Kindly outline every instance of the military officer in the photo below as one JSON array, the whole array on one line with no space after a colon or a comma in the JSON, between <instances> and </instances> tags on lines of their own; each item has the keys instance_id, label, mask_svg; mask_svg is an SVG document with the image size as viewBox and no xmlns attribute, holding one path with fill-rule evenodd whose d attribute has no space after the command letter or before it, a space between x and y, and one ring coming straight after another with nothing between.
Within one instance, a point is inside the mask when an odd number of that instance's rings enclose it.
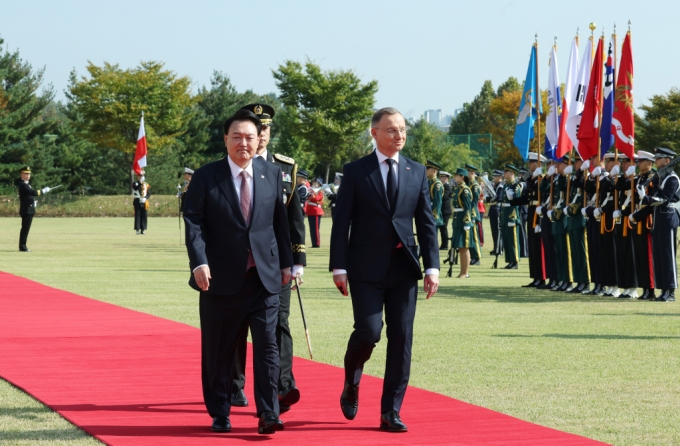
<instances>
[{"instance_id":1,"label":"military officer","mask_svg":"<svg viewBox=\"0 0 680 446\"><path fill-rule=\"evenodd\" d=\"M304 215L304 209L309 196L308 172L302 169L298 169L296 176L296 189L299 197L300 205L303 210L303 217Z\"/></svg>"},{"instance_id":2,"label":"military officer","mask_svg":"<svg viewBox=\"0 0 680 446\"><path fill-rule=\"evenodd\" d=\"M572 278L576 284L570 289L565 292L587 294L590 290L590 274L588 261L586 227L586 219L584 210L584 199L585 174L581 169L583 162L579 156L573 160L573 165L568 166L563 170L567 177L568 201L564 209L567 219L567 232L570 251Z\"/></svg>"},{"instance_id":3,"label":"military officer","mask_svg":"<svg viewBox=\"0 0 680 446\"><path fill-rule=\"evenodd\" d=\"M500 250L502 250L501 243L499 239L500 235L500 229L499 225L500 211L501 194L503 190L503 171L497 169L492 172L493 186L495 194L487 198L487 203L489 208L488 213L494 247L490 254L495 255Z\"/></svg>"},{"instance_id":4,"label":"military officer","mask_svg":"<svg viewBox=\"0 0 680 446\"><path fill-rule=\"evenodd\" d=\"M444 188L442 200L442 213L443 225L439 227L441 238L440 250L448 250L449 241L448 224L452 214L452 205L451 201L453 188L450 182L451 173L443 171L439 171L439 178Z\"/></svg>"},{"instance_id":5,"label":"military officer","mask_svg":"<svg viewBox=\"0 0 680 446\"><path fill-rule=\"evenodd\" d=\"M443 225L442 210L443 195L444 189L441 182L437 177L437 173L442 168L440 164L430 160L426 160L426 174L428 178L432 212L436 227L439 227Z\"/></svg>"},{"instance_id":6,"label":"military officer","mask_svg":"<svg viewBox=\"0 0 680 446\"><path fill-rule=\"evenodd\" d=\"M505 253L506 269L517 269L519 261L519 232L518 225L521 224L521 218L518 206L513 206L511 203L515 195L522 196L522 188L515 176L520 170L512 164L505 164L504 169L504 176L505 182L502 195L500 225L501 232Z\"/></svg>"},{"instance_id":7,"label":"military officer","mask_svg":"<svg viewBox=\"0 0 680 446\"><path fill-rule=\"evenodd\" d=\"M468 171L468 185L473 195L472 200L474 204L473 215L474 226L471 235L473 242L470 248L470 265L481 265L481 252L480 239L481 233L480 229L482 220L479 211L478 204L481 194L481 188L476 180L478 169L475 165L467 163L464 168Z\"/></svg>"},{"instance_id":8,"label":"military officer","mask_svg":"<svg viewBox=\"0 0 680 446\"><path fill-rule=\"evenodd\" d=\"M541 192L541 203L536 209L536 213L540 218L539 222L541 239L544 254L545 266L545 272L548 282L543 285L538 285L536 289L544 289L553 290L561 285L559 279L557 261L557 256L556 245L553 233L553 222L547 215L551 208L553 197L553 192L556 169L555 165L551 165L548 169L541 182L539 187Z\"/></svg>"},{"instance_id":9,"label":"military officer","mask_svg":"<svg viewBox=\"0 0 680 446\"><path fill-rule=\"evenodd\" d=\"M592 216L592 209L589 208L595 205L597 196L595 188L592 188L588 179L591 163L595 164L598 163L599 155L583 162L580 169L583 173L584 185L584 203L580 213L586 217L586 232L587 254L591 282L595 285L591 291L585 290L581 294L600 295L604 295L603 276L603 269L601 263L601 257L604 253L601 252L600 245L601 240L600 229L600 221ZM600 169L604 167L601 161Z\"/></svg>"},{"instance_id":10,"label":"military officer","mask_svg":"<svg viewBox=\"0 0 680 446\"><path fill-rule=\"evenodd\" d=\"M262 127L255 162L270 162L280 168L283 182L283 189L281 193L281 198L286 205L293 255L293 266L291 274L293 279L302 277L306 263L305 231L303 210L300 204L300 196L295 190L294 182L297 177L298 167L293 159L279 154L273 154L267 150L270 139L271 126L275 111L270 105L259 103L245 105L241 108L251 111L261 119ZM280 375L278 384L280 409L282 413L289 410L290 406L298 402L301 394L296 386L292 368L293 364L293 342L289 324L290 304L292 281L282 286L279 296L279 308L276 331L277 344L279 349ZM245 383L245 370L247 335L247 326L240 336L234 379L234 390L232 394L232 406L248 406L248 401L243 390Z\"/></svg>"},{"instance_id":11,"label":"military officer","mask_svg":"<svg viewBox=\"0 0 680 446\"><path fill-rule=\"evenodd\" d=\"M547 211L547 216L552 222L552 233L555 244L558 286L552 289L552 291L565 291L571 286L572 278L568 252L569 246L567 232L567 218L564 211L567 202L566 191L567 179L563 171L567 167L569 156L566 154L563 158L559 159L556 165L556 175L553 180L553 193L552 200L553 206L551 210Z\"/></svg>"},{"instance_id":12,"label":"military officer","mask_svg":"<svg viewBox=\"0 0 680 446\"><path fill-rule=\"evenodd\" d=\"M521 222L518 229L519 231L519 236L520 258L525 258L529 256L528 239L527 232L526 232L528 217L528 204L518 205L520 210ZM531 178L531 172L522 166L519 170L518 180L522 187L523 195L527 193L526 189L527 187L527 180Z\"/></svg>"},{"instance_id":13,"label":"military officer","mask_svg":"<svg viewBox=\"0 0 680 446\"><path fill-rule=\"evenodd\" d=\"M634 299L638 298L637 290L638 286L636 260L634 252L633 236L629 226L629 217L631 213L630 201L635 194L631 189L631 180L635 175L635 163L627 155L620 153L618 157L621 163L620 171L614 175L615 199L618 199L617 206L613 213L613 217L615 221L615 239L617 246L617 254L616 258L618 275L618 285L622 290L618 297Z\"/></svg>"},{"instance_id":14,"label":"military officer","mask_svg":"<svg viewBox=\"0 0 680 446\"><path fill-rule=\"evenodd\" d=\"M140 234L144 235L147 228L149 201L150 195L150 185L145 180L144 171L141 171L141 173L137 175L137 181L133 182L132 186L133 192L134 222L134 227L136 234Z\"/></svg>"},{"instance_id":15,"label":"military officer","mask_svg":"<svg viewBox=\"0 0 680 446\"><path fill-rule=\"evenodd\" d=\"M459 253L460 272L457 278L469 278L469 273L470 256L469 249L474 243L472 239L471 234L475 225L473 210L475 206L472 200L472 192L466 184L465 179L468 175L467 169L458 168L454 175L455 188L452 189L452 199L453 205L452 214L453 218L452 225L452 249L457 249Z\"/></svg>"},{"instance_id":16,"label":"military officer","mask_svg":"<svg viewBox=\"0 0 680 446\"><path fill-rule=\"evenodd\" d=\"M630 219L630 214L628 222L629 224L628 229L632 232L638 286L643 289L643 294L639 296L639 300L652 300L656 299L652 249L652 233L651 233L653 217L651 213L640 221L633 223ZM638 185L647 182L654 174L652 167L654 163L654 154L649 152L640 150L637 154L636 162L639 174L632 179L634 185L632 189L634 192L630 197L630 208L632 212L638 211L647 206L641 203L635 191ZM649 186L644 188L647 194L649 190ZM632 180L629 176L628 183Z\"/></svg>"},{"instance_id":17,"label":"military officer","mask_svg":"<svg viewBox=\"0 0 680 446\"><path fill-rule=\"evenodd\" d=\"M341 185L341 181L344 174L337 172L335 174L334 183L330 185L326 193L326 197L329 201L330 205L329 205L331 212L331 216L333 220L335 209L335 202L337 198L337 194Z\"/></svg>"},{"instance_id":18,"label":"military officer","mask_svg":"<svg viewBox=\"0 0 680 446\"><path fill-rule=\"evenodd\" d=\"M180 192L178 192L178 197L180 200L180 211L184 211L184 202L185 196L194 172L191 168L185 167L183 176L184 182L183 186Z\"/></svg>"},{"instance_id":19,"label":"military officer","mask_svg":"<svg viewBox=\"0 0 680 446\"><path fill-rule=\"evenodd\" d=\"M33 198L50 192L51 188L47 187L37 190L32 188L30 184L31 172L31 168L27 166L20 169L20 178L15 181L19 194L19 211L22 221L19 243L19 251L24 252L30 252L27 246L27 240L33 218L36 212L35 207L36 202Z\"/></svg>"},{"instance_id":20,"label":"military officer","mask_svg":"<svg viewBox=\"0 0 680 446\"><path fill-rule=\"evenodd\" d=\"M675 172L671 171L661 179L657 173L649 187L649 195L640 183L636 190L640 202L647 206L630 216L630 221L634 224L640 221L644 221L647 215L653 214L652 238L655 279L655 286L661 290L661 295L654 300L658 301L671 302L675 301L674 291L677 287L676 238L677 227L680 226L680 221L677 208L671 205L680 202L680 180ZM667 148L655 148L655 162L658 169L666 167L675 156L673 151Z\"/></svg>"}]
</instances>

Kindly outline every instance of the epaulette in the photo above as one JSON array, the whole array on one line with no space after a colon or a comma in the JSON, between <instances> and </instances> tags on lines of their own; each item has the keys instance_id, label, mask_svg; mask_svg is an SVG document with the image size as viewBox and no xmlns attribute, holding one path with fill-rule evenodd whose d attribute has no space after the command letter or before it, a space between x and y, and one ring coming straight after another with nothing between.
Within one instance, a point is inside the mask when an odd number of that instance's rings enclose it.
<instances>
[{"instance_id":1,"label":"epaulette","mask_svg":"<svg viewBox=\"0 0 680 446\"><path fill-rule=\"evenodd\" d=\"M274 158L278 161L282 162L287 164L294 165L295 163L294 159L291 158L280 154L274 154Z\"/></svg>"}]
</instances>

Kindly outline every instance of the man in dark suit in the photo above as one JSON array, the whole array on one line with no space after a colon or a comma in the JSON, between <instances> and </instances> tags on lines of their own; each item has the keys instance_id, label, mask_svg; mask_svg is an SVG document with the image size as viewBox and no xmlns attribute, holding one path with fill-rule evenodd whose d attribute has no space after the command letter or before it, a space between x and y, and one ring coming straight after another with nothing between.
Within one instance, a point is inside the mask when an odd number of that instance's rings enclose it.
<instances>
[{"instance_id":1,"label":"man in dark suit","mask_svg":"<svg viewBox=\"0 0 680 446\"><path fill-rule=\"evenodd\" d=\"M51 189L47 187L37 191L30 186L31 170L27 165L20 170L20 178L15 181L15 185L17 186L19 193L20 207L19 211L22 221L22 225L20 233L19 248L20 252L30 252L27 246L27 239L35 212L35 202L34 197L48 193Z\"/></svg>"},{"instance_id":2,"label":"man in dark suit","mask_svg":"<svg viewBox=\"0 0 680 446\"><path fill-rule=\"evenodd\" d=\"M428 300L438 289L439 257L436 228L431 210L426 167L399 154L406 140L406 126L403 116L395 108L382 108L373 115L371 133L376 143L376 150L371 154L344 166L343 185L338 194L330 248L330 266L335 284L342 294L347 296L349 281L354 317L354 330L349 340L345 357L345 382L340 402L344 416L351 421L358 411L358 392L364 364L369 358L381 335L383 306L385 311L387 343L386 368L381 405L381 429L393 432L406 432L407 428L400 418L399 413L408 383L410 371L413 325L416 305L418 280L423 278L418 254L423 258L425 269L424 287ZM414 218L420 250L413 231Z\"/></svg>"},{"instance_id":3,"label":"man in dark suit","mask_svg":"<svg viewBox=\"0 0 680 446\"><path fill-rule=\"evenodd\" d=\"M255 399L259 418L258 433L269 434L284 428L279 418L278 384L279 374L279 358L276 340L276 325L281 285L290 282L292 262L291 244L285 206L281 199L282 181L281 171L274 164L253 162L261 126L260 120L251 111L239 110L225 122L224 131L228 156L196 170L185 200L184 218L186 225L186 242L192 273L190 285L200 292L199 309L201 325L203 395L208 412L213 418L212 431L231 432L230 414L235 356L239 336L246 324L250 326L253 342L253 351Z\"/></svg>"}]
</instances>

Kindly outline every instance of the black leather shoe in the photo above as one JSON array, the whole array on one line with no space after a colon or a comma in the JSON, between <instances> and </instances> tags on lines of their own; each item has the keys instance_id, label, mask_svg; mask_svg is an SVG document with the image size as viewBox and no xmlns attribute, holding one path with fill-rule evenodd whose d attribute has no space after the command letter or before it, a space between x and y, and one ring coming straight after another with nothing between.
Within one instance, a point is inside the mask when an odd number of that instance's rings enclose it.
<instances>
[{"instance_id":1,"label":"black leather shoe","mask_svg":"<svg viewBox=\"0 0 680 446\"><path fill-rule=\"evenodd\" d=\"M277 431L284 430L284 424L274 412L269 411L265 411L259 416L258 429L258 434L273 434Z\"/></svg>"},{"instance_id":2,"label":"black leather shoe","mask_svg":"<svg viewBox=\"0 0 680 446\"><path fill-rule=\"evenodd\" d=\"M638 297L638 300L647 300L647 299L649 295L649 289L645 289L642 295Z\"/></svg>"},{"instance_id":3,"label":"black leather shoe","mask_svg":"<svg viewBox=\"0 0 680 446\"><path fill-rule=\"evenodd\" d=\"M297 403L300 399L300 393L297 388L293 387L279 394L279 400L280 406L287 406L289 407Z\"/></svg>"},{"instance_id":4,"label":"black leather shoe","mask_svg":"<svg viewBox=\"0 0 680 446\"><path fill-rule=\"evenodd\" d=\"M401 420L397 411L392 411L381 415L380 430L386 430L390 432L407 432L408 430L407 426Z\"/></svg>"},{"instance_id":5,"label":"black leather shoe","mask_svg":"<svg viewBox=\"0 0 680 446\"><path fill-rule=\"evenodd\" d=\"M585 285L583 284L578 284L577 286L573 287L573 289L569 291L568 292L568 293L573 294L580 294L583 290Z\"/></svg>"},{"instance_id":6,"label":"black leather shoe","mask_svg":"<svg viewBox=\"0 0 680 446\"><path fill-rule=\"evenodd\" d=\"M538 283L538 281L534 281L526 285L522 285L521 287L537 287Z\"/></svg>"},{"instance_id":7,"label":"black leather shoe","mask_svg":"<svg viewBox=\"0 0 680 446\"><path fill-rule=\"evenodd\" d=\"M243 389L240 389L237 393L233 394L232 393L231 402L231 406L238 407L247 407L249 404L248 400L246 397Z\"/></svg>"},{"instance_id":8,"label":"black leather shoe","mask_svg":"<svg viewBox=\"0 0 680 446\"><path fill-rule=\"evenodd\" d=\"M552 286L550 282L546 283L545 281L541 281L541 283L535 287L538 289L548 289Z\"/></svg>"},{"instance_id":9,"label":"black leather shoe","mask_svg":"<svg viewBox=\"0 0 680 446\"><path fill-rule=\"evenodd\" d=\"M290 406L282 405L280 403L280 413L282 414L288 412L291 408Z\"/></svg>"},{"instance_id":10,"label":"black leather shoe","mask_svg":"<svg viewBox=\"0 0 680 446\"><path fill-rule=\"evenodd\" d=\"M344 388L340 399L340 403L343 414L347 420L353 420L356 416L358 409L358 403L359 385L355 386L345 382Z\"/></svg>"},{"instance_id":11,"label":"black leather shoe","mask_svg":"<svg viewBox=\"0 0 680 446\"><path fill-rule=\"evenodd\" d=\"M509 263L505 268L506 269L518 269L518 264L515 262L511 262L513 263Z\"/></svg>"},{"instance_id":12,"label":"black leather shoe","mask_svg":"<svg viewBox=\"0 0 680 446\"><path fill-rule=\"evenodd\" d=\"M473 266L481 265L481 263L479 259L474 259L476 260L471 260L470 265Z\"/></svg>"},{"instance_id":13,"label":"black leather shoe","mask_svg":"<svg viewBox=\"0 0 680 446\"><path fill-rule=\"evenodd\" d=\"M649 295L647 296L647 300L649 301L653 301L655 300L657 296L656 297L655 289L650 289L649 291Z\"/></svg>"},{"instance_id":14,"label":"black leather shoe","mask_svg":"<svg viewBox=\"0 0 680 446\"><path fill-rule=\"evenodd\" d=\"M218 416L213 418L213 422L211 428L212 432L231 432L232 428L230 422L229 417Z\"/></svg>"},{"instance_id":15,"label":"black leather shoe","mask_svg":"<svg viewBox=\"0 0 680 446\"><path fill-rule=\"evenodd\" d=\"M21 252L32 252L26 247L20 247L19 250Z\"/></svg>"}]
</instances>

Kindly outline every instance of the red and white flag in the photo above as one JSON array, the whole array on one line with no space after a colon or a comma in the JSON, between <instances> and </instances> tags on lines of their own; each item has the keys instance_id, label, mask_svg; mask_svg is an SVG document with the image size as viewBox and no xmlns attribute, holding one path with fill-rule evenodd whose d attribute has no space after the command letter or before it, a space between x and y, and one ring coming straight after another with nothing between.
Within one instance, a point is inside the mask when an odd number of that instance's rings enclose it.
<instances>
[{"instance_id":1,"label":"red and white flag","mask_svg":"<svg viewBox=\"0 0 680 446\"><path fill-rule=\"evenodd\" d=\"M599 150L600 108L603 98L603 47L604 37L599 39L594 61L592 67L591 74L580 124L578 128L577 137L579 141L578 147L578 151L583 160L599 154Z\"/></svg>"},{"instance_id":2,"label":"red and white flag","mask_svg":"<svg viewBox=\"0 0 680 446\"><path fill-rule=\"evenodd\" d=\"M567 107L568 113L564 130L574 147L580 154L579 145L579 141L577 136L585 104L586 96L591 75L592 57L592 47L593 43L591 39L588 39L583 57L579 66L579 72L569 97L565 94L565 100L570 102Z\"/></svg>"},{"instance_id":3,"label":"red and white flag","mask_svg":"<svg viewBox=\"0 0 680 446\"><path fill-rule=\"evenodd\" d=\"M139 130L136 148L132 166L135 173L141 175L143 169L147 164L146 155L147 157L147 144L144 126L144 118L142 114Z\"/></svg>"},{"instance_id":4,"label":"red and white flag","mask_svg":"<svg viewBox=\"0 0 680 446\"><path fill-rule=\"evenodd\" d=\"M612 131L615 136L615 143L617 148L632 159L634 152L634 125L633 92L633 62L630 33L628 33L625 38L622 49L622 53L615 93L615 98L612 125Z\"/></svg>"},{"instance_id":5,"label":"red and white flag","mask_svg":"<svg viewBox=\"0 0 680 446\"><path fill-rule=\"evenodd\" d=\"M560 129L558 133L559 137L557 145L556 155L558 159L562 157L571 150L573 146L577 145L577 140L573 142L567 130L567 122L570 116L570 107L572 102L579 103L576 97L576 90L579 72L578 53L578 47L577 38L573 38L569 58L569 64L567 70L567 77L565 87L563 94L563 100L562 113L560 121ZM575 135L575 130L571 135ZM578 113L575 109L574 113Z\"/></svg>"}]
</instances>

